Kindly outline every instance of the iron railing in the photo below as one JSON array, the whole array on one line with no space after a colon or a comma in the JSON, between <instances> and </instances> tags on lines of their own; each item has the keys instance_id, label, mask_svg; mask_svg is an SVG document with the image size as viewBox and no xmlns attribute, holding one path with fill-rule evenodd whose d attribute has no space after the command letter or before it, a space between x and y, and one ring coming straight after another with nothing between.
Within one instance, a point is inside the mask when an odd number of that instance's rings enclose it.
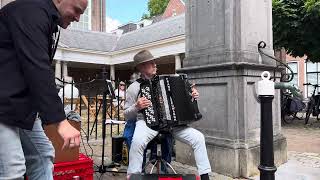
<instances>
[{"instance_id":1,"label":"iron railing","mask_svg":"<svg viewBox=\"0 0 320 180\"><path fill-rule=\"evenodd\" d=\"M73 82L75 81L68 82L58 78L56 78L59 88L58 88L60 96L62 99L62 103L65 108L68 104L72 111L79 113L83 125L85 122L87 126L86 133L87 139L88 141L94 132L95 138L96 140L98 137L98 128L99 122L104 123L102 117L102 107L105 102L107 107L106 116L108 120L113 120L124 121L123 110L124 102L126 97L120 97L120 91L118 90L116 94L109 91L115 91L115 87L119 88L120 80L95 79L85 81ZM121 134L120 133L120 128L119 124L114 125L113 123L109 123L110 127L110 132L111 138L113 135L113 127L116 126L117 128L117 135ZM126 94L126 90L128 85L129 85L128 81L124 81L125 83L124 94ZM106 100L103 99L103 93L108 91ZM112 90L108 89L108 82L113 85Z\"/></svg>"}]
</instances>

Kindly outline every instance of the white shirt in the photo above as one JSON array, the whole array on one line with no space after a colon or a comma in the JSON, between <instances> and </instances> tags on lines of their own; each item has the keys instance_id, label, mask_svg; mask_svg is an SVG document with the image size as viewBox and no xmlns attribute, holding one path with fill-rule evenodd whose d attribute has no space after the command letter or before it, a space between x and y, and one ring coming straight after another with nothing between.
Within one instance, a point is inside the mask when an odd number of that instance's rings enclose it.
<instances>
[{"instance_id":1,"label":"white shirt","mask_svg":"<svg viewBox=\"0 0 320 180\"><path fill-rule=\"evenodd\" d=\"M124 91L120 89L121 90L117 89L115 91L115 96L119 96L120 98L125 98L125 91ZM119 93L119 95L117 94ZM119 92L118 92L118 91L119 91Z\"/></svg>"},{"instance_id":2,"label":"white shirt","mask_svg":"<svg viewBox=\"0 0 320 180\"><path fill-rule=\"evenodd\" d=\"M74 99L79 97L79 92L78 88L76 88L73 84L73 86L70 84L66 84L64 87L64 97L70 99L71 99L72 95ZM72 108L73 110L76 108L76 104L73 104L73 106L71 109L71 105L70 104L66 104L68 105L65 105L64 109L66 114L67 114L71 111ZM60 89L58 94L62 101L63 101L63 88ZM73 88L73 92L71 91Z\"/></svg>"},{"instance_id":3,"label":"white shirt","mask_svg":"<svg viewBox=\"0 0 320 180\"><path fill-rule=\"evenodd\" d=\"M66 84L64 87L64 97L70 99L71 99L71 94L73 93L73 98L78 98L79 96L79 91L73 84L73 86L70 84ZM58 94L61 99L62 99L63 93L63 88L60 89ZM73 89L73 92L72 91L71 89Z\"/></svg>"}]
</instances>

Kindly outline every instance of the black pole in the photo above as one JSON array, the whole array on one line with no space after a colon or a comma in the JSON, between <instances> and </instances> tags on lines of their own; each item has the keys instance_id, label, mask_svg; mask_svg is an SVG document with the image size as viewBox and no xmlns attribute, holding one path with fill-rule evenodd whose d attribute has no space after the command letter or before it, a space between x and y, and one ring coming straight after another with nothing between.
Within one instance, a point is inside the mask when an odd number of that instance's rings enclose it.
<instances>
[{"instance_id":1,"label":"black pole","mask_svg":"<svg viewBox=\"0 0 320 180\"><path fill-rule=\"evenodd\" d=\"M63 78L62 80L63 92L62 93L63 101L62 99L63 103L63 108L65 105L65 82Z\"/></svg>"},{"instance_id":2,"label":"black pole","mask_svg":"<svg viewBox=\"0 0 320 180\"><path fill-rule=\"evenodd\" d=\"M98 117L99 113L98 104L98 89L96 89L96 99L95 110L96 108L95 121L96 125L95 126L95 138L97 141L98 133ZM98 79L98 77L99 79L98 74L96 74L96 78L94 79Z\"/></svg>"},{"instance_id":3,"label":"black pole","mask_svg":"<svg viewBox=\"0 0 320 180\"><path fill-rule=\"evenodd\" d=\"M102 136L103 140L102 145L102 160L100 168L100 172L104 172L105 171L104 160L104 154L105 146L106 130L106 126L105 122L106 122L107 105L106 100L107 93L105 90L103 93L103 104L102 108L103 106L102 113L103 111L102 120Z\"/></svg>"},{"instance_id":4,"label":"black pole","mask_svg":"<svg viewBox=\"0 0 320 180\"><path fill-rule=\"evenodd\" d=\"M95 129L95 138L97 141L98 131L97 133L98 129L98 113L99 115L98 106L98 92L96 92L96 105L95 103L96 109L96 113L95 120L96 124Z\"/></svg>"},{"instance_id":5,"label":"black pole","mask_svg":"<svg viewBox=\"0 0 320 180\"><path fill-rule=\"evenodd\" d=\"M113 110L112 105L113 107L113 98L111 94L109 95L110 99L110 119L113 120L113 114L112 116L113 111L111 110ZM113 134L113 132L112 134L113 130L113 125L111 124L113 124L111 121L110 126L110 134L112 138Z\"/></svg>"},{"instance_id":6,"label":"black pole","mask_svg":"<svg viewBox=\"0 0 320 180\"><path fill-rule=\"evenodd\" d=\"M93 131L95 128L95 133L97 134L97 128L98 124L97 126L98 122L98 117L99 116L95 115L95 120L91 128L90 134L91 136ZM98 115L100 112L101 106L101 102L100 104L97 112ZM97 140L97 135L96 137Z\"/></svg>"},{"instance_id":7,"label":"black pole","mask_svg":"<svg viewBox=\"0 0 320 180\"><path fill-rule=\"evenodd\" d=\"M81 118L82 115L82 92L81 85L82 81L80 77L79 90L79 97L80 99L79 104L80 108L79 106L79 112Z\"/></svg>"},{"instance_id":8,"label":"black pole","mask_svg":"<svg viewBox=\"0 0 320 180\"><path fill-rule=\"evenodd\" d=\"M107 85L106 78L106 76L107 78L105 69L104 67L102 74L102 79L105 81L103 93L102 106L102 139L103 139L102 146L102 154L101 165L99 169L100 174L101 173L105 173L106 172L106 168L104 164L104 158L105 146L106 130L107 108L107 97L108 89L106 85Z\"/></svg>"},{"instance_id":9,"label":"black pole","mask_svg":"<svg viewBox=\"0 0 320 180\"><path fill-rule=\"evenodd\" d=\"M120 96L119 98L120 94L120 79L118 79L118 85L117 100L117 113L118 121L120 121ZM119 135L119 129L120 131L119 125L118 123L117 126L117 135Z\"/></svg>"},{"instance_id":10,"label":"black pole","mask_svg":"<svg viewBox=\"0 0 320 180\"><path fill-rule=\"evenodd\" d=\"M73 90L74 86L73 79L72 77L71 86L71 111L73 111Z\"/></svg>"},{"instance_id":11,"label":"black pole","mask_svg":"<svg viewBox=\"0 0 320 180\"><path fill-rule=\"evenodd\" d=\"M110 106L110 120L113 120L113 114L112 116L113 110L112 112L113 108L112 105L113 107L113 98L114 98L110 92L109 94L109 96L110 100L109 98ZM113 133L112 134L113 130L113 124L111 121L110 126L110 135L112 139L112 135ZM111 82L116 82L112 80L111 80ZM114 86L110 87L113 88L113 87Z\"/></svg>"},{"instance_id":12,"label":"black pole","mask_svg":"<svg viewBox=\"0 0 320 180\"><path fill-rule=\"evenodd\" d=\"M88 87L88 91L87 93L88 97L87 102L88 100L87 115L87 141L89 141L90 124L90 90L91 88L89 83ZM89 80L90 82L90 77Z\"/></svg>"},{"instance_id":13,"label":"black pole","mask_svg":"<svg viewBox=\"0 0 320 180\"><path fill-rule=\"evenodd\" d=\"M274 164L274 159L273 138L273 129L272 108L272 103L274 96L270 95L261 95L259 96L261 107L261 126L260 139L261 143L260 148L260 164L258 168L260 171L260 180L275 180L275 173L277 169Z\"/></svg>"}]
</instances>

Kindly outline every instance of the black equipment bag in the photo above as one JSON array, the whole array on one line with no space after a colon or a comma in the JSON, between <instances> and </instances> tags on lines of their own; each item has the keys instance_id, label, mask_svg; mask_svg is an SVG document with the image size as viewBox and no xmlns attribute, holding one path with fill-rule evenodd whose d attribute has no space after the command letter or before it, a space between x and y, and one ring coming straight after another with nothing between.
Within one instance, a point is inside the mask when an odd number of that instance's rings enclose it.
<instances>
[{"instance_id":1,"label":"black equipment bag","mask_svg":"<svg viewBox=\"0 0 320 180\"><path fill-rule=\"evenodd\" d=\"M302 111L305 107L306 106L304 102L299 98L292 97L294 98L289 98L291 99L287 102L290 102L290 112L294 113Z\"/></svg>"}]
</instances>

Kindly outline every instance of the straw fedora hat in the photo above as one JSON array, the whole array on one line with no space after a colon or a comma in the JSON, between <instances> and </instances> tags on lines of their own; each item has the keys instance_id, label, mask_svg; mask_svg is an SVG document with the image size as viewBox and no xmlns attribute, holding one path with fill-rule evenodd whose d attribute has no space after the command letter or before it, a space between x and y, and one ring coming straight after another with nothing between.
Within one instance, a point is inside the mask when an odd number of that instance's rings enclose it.
<instances>
[{"instance_id":1,"label":"straw fedora hat","mask_svg":"<svg viewBox=\"0 0 320 180\"><path fill-rule=\"evenodd\" d=\"M147 50L143 50L139 52L134 56L134 62L135 66L136 66L143 63L155 60L156 58Z\"/></svg>"}]
</instances>

